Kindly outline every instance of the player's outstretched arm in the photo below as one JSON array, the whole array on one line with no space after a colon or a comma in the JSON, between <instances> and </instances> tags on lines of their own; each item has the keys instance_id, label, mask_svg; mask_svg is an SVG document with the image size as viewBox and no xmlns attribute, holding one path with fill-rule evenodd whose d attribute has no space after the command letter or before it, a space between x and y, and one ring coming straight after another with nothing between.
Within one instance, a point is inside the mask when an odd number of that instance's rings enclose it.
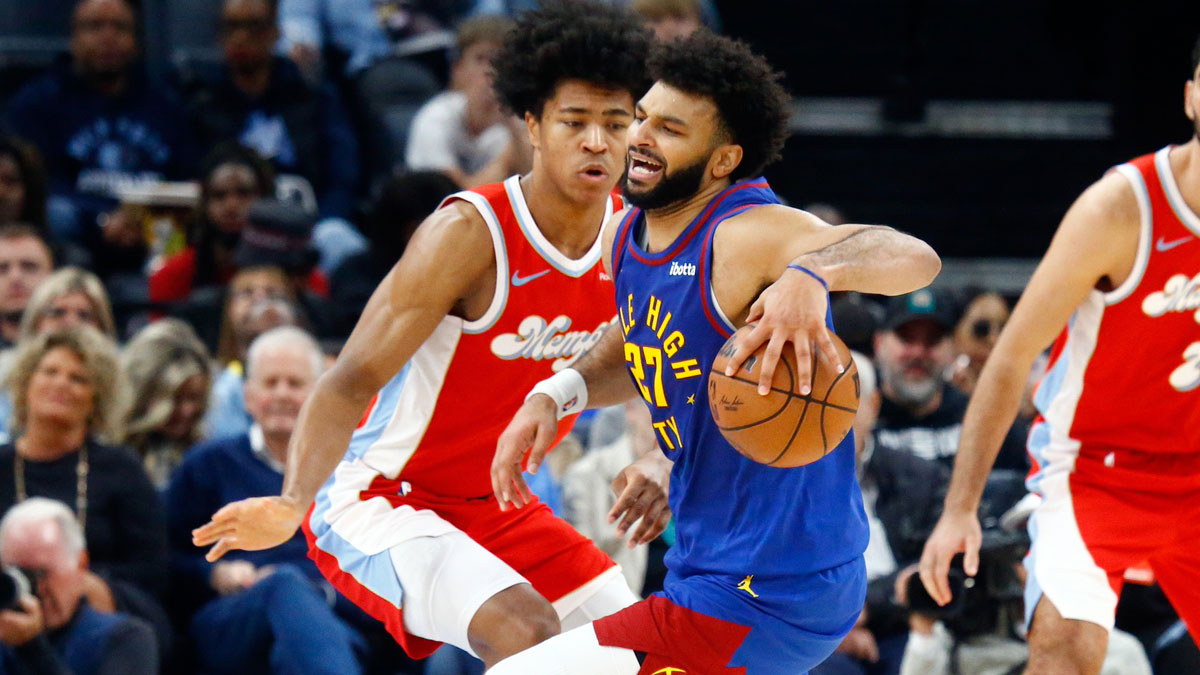
<instances>
[{"instance_id":1,"label":"player's outstretched arm","mask_svg":"<svg viewBox=\"0 0 1200 675\"><path fill-rule=\"evenodd\" d=\"M831 362L842 367L825 323L829 291L851 290L892 295L908 292L929 284L940 270L940 259L930 246L919 239L884 226L850 225L832 226L803 211L780 206L764 206L731 218L717 231L714 246L714 283L719 302L737 323L755 323L755 328L740 341L726 371L731 375L751 353L767 342L760 373L759 393L766 394L785 343L792 342L797 358L799 382L809 382L812 349L820 349Z\"/></svg>"},{"instance_id":2,"label":"player's outstretched arm","mask_svg":"<svg viewBox=\"0 0 1200 675\"><path fill-rule=\"evenodd\" d=\"M294 535L316 494L342 458L354 429L375 394L397 373L448 313L464 310L464 298L482 298L481 288L490 288L490 274L494 276L494 256L490 235L480 216L467 204L458 201L434 213L418 229L402 257L372 296L334 366L319 379L309 399L302 408L290 442L283 490L280 496L254 498L232 503L216 512L211 521L193 532L193 542L198 546L215 544L206 557L213 562L231 549L259 550L279 545Z\"/></svg>"},{"instance_id":3,"label":"player's outstretched arm","mask_svg":"<svg viewBox=\"0 0 1200 675\"><path fill-rule=\"evenodd\" d=\"M973 577L977 571L981 532L977 511L988 475L1018 411L1027 376L1037 355L1051 343L1075 310L1101 281L1107 279L1116 287L1129 274L1136 253L1140 218L1133 193L1127 180L1114 172L1087 189L1069 210L985 364L965 414L954 471L941 518L927 542L920 563L919 576L933 599L943 605L951 600L947 577L953 555L964 553L964 570Z\"/></svg>"}]
</instances>

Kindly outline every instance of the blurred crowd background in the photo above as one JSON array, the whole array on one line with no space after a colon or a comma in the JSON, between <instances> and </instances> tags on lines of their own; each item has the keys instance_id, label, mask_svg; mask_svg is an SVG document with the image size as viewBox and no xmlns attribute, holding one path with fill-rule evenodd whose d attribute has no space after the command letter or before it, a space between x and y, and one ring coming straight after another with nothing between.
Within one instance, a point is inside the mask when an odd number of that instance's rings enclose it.
<instances>
[{"instance_id":1,"label":"blurred crowd background","mask_svg":"<svg viewBox=\"0 0 1200 675\"><path fill-rule=\"evenodd\" d=\"M491 91L488 65L513 17L536 0L3 0L0 5L0 398L0 605L0 673L120 672L124 673L357 672L450 675L482 672L470 655L444 648L422 664L407 660L380 626L327 586L307 557L301 535L275 551L233 554L214 566L190 542L190 531L228 500L279 492L287 445L300 406L416 227L447 194L528 170L532 155L520 121L501 110ZM663 41L703 27L746 40L782 71L795 98L791 139L767 177L781 197L832 222L886 223L928 240L947 262L934 287L892 300L841 293L832 302L838 333L856 352L865 388L856 430L860 477L873 531L867 559L872 585L860 624L818 673L1019 673L1024 657L1021 588L1028 461L1024 447L1040 365L1030 375L1030 397L1001 454L984 499L984 573L948 608L935 608L914 582L913 566L940 510L968 396L1017 296L1071 200L1111 165L1191 136L1181 99L1200 25L1200 6L1193 2L858 0L837 3L627 0ZM646 595L660 587L671 530L650 547L628 552L606 522L612 477L655 438L641 404L587 413L532 482L540 497L620 561L632 586ZM1147 571L1130 570L1105 673L1169 675L1200 672L1200 653Z\"/></svg>"}]
</instances>

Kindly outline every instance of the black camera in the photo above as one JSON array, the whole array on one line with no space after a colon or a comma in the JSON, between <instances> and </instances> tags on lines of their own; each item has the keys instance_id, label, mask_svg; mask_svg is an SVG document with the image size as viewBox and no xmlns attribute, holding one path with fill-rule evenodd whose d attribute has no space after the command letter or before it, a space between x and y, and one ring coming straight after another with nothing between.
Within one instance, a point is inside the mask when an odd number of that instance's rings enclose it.
<instances>
[{"instance_id":1,"label":"black camera","mask_svg":"<svg viewBox=\"0 0 1200 675\"><path fill-rule=\"evenodd\" d=\"M32 579L37 577L28 571L14 566L3 566L0 570L0 609L22 610L20 601L22 597L32 596L35 590Z\"/></svg>"},{"instance_id":2,"label":"black camera","mask_svg":"<svg viewBox=\"0 0 1200 675\"><path fill-rule=\"evenodd\" d=\"M908 581L908 602L911 609L942 621L950 632L959 639L995 630L1004 609L1012 609L1023 600L1023 584L1016 569L1028 549L1029 539L1025 531L1011 531L1001 526L1001 517L1025 495L1024 478L1019 472L995 469L989 477L979 509L982 538L979 554L979 570L974 578L968 577L963 570L961 553L952 560L948 580L953 599L945 606L938 606L929 595L917 575L913 575Z\"/></svg>"}]
</instances>

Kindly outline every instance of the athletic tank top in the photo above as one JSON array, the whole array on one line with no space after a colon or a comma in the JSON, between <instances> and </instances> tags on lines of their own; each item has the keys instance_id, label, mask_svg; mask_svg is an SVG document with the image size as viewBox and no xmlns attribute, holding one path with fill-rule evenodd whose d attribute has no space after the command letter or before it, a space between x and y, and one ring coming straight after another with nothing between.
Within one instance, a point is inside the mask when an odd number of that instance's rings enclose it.
<instances>
[{"instance_id":1,"label":"athletic tank top","mask_svg":"<svg viewBox=\"0 0 1200 675\"><path fill-rule=\"evenodd\" d=\"M1135 262L1127 280L1109 293L1093 289L1075 312L1053 346L1048 372L1039 384L1034 399L1040 414L1032 429L1029 442L1035 473L1047 463L1049 452L1077 454L1082 450L1104 453L1117 449L1155 453L1200 453L1200 334L1200 219L1185 203L1170 167L1168 147L1114 168L1132 184L1141 215L1140 233Z\"/></svg>"},{"instance_id":2,"label":"athletic tank top","mask_svg":"<svg viewBox=\"0 0 1200 675\"><path fill-rule=\"evenodd\" d=\"M496 259L496 291L485 314L473 322L447 315L399 373L379 391L352 438L345 458L317 501L328 508L325 519L336 519L339 509L380 496L390 501L418 490L426 497L453 499L485 498L491 495L490 468L498 438L535 383L566 367L596 342L615 317L612 281L602 268L600 238L582 258L570 260L551 245L535 224L522 193L518 176L451 195L442 204L465 200L480 213L492 238ZM560 421L557 443L569 430L575 419L573 415ZM604 218L622 206L618 197L609 197Z\"/></svg>"},{"instance_id":3,"label":"athletic tank top","mask_svg":"<svg viewBox=\"0 0 1200 675\"><path fill-rule=\"evenodd\" d=\"M764 178L736 182L718 194L663 252L650 253L637 243L645 225L643 213L634 207L622 220L614 240L613 261L619 318L625 338L624 354L631 377L649 407L660 448L674 461L669 501L676 520L677 543L666 556L667 565L675 575L718 574L772 578L803 574L835 567L861 556L867 544L868 531L855 472L854 444L852 434L823 459L803 467L784 469L761 465L739 454L721 435L709 411L707 384L712 361L734 328L714 299L711 282L712 242L717 226L728 217L759 205L779 203Z\"/></svg>"}]
</instances>

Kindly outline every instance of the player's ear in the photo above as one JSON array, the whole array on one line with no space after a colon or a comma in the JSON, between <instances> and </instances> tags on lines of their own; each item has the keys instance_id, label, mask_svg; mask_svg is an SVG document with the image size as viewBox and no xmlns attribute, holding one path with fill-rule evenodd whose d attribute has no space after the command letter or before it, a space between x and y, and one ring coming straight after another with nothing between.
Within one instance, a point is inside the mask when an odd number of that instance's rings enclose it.
<instances>
[{"instance_id":1,"label":"player's ear","mask_svg":"<svg viewBox=\"0 0 1200 675\"><path fill-rule=\"evenodd\" d=\"M735 170L742 160L743 154L743 150L740 145L732 144L727 144L718 147L714 152L710 160L710 169L714 177L719 179L728 176Z\"/></svg>"},{"instance_id":2,"label":"player's ear","mask_svg":"<svg viewBox=\"0 0 1200 675\"><path fill-rule=\"evenodd\" d=\"M531 145L535 150L539 150L540 146L538 137L541 122L539 117L534 115L532 112L527 111L524 116L525 122L529 137L529 141Z\"/></svg>"}]
</instances>

